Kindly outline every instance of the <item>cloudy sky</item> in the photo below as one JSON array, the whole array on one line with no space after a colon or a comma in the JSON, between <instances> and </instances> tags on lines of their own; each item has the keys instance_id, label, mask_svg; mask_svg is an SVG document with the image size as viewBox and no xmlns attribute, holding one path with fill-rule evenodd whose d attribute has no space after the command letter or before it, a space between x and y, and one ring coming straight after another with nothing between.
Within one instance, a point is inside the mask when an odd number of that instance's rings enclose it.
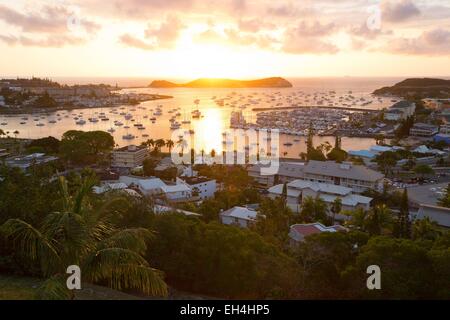
<instances>
[{"instance_id":1,"label":"cloudy sky","mask_svg":"<svg viewBox=\"0 0 450 320\"><path fill-rule=\"evenodd\" d=\"M277 75L288 77L346 76L450 76L450 0L295 0L291 1L255 0L8 0L0 0L0 75L5 76L34 76L157 77L192 79L200 76L246 78Z\"/></svg>"}]
</instances>

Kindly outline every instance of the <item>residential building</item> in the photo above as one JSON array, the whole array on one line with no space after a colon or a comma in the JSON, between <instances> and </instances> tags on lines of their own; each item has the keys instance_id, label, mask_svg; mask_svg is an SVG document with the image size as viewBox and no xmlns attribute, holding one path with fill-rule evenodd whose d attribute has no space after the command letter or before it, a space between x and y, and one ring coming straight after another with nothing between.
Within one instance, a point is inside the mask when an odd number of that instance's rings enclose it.
<instances>
[{"instance_id":1,"label":"residential building","mask_svg":"<svg viewBox=\"0 0 450 320\"><path fill-rule=\"evenodd\" d=\"M382 182L384 178L384 175L363 165L355 165L351 163L343 162L345 163L339 163L332 161L317 161L311 160L305 165L303 179L313 181L332 184L350 188L356 193L360 193L368 189L380 189L382 186Z\"/></svg>"},{"instance_id":2,"label":"residential building","mask_svg":"<svg viewBox=\"0 0 450 320\"><path fill-rule=\"evenodd\" d=\"M429 137L433 136L439 132L439 128L438 126L424 123L415 123L411 129L410 130L410 135L414 136Z\"/></svg>"},{"instance_id":3,"label":"residential building","mask_svg":"<svg viewBox=\"0 0 450 320\"><path fill-rule=\"evenodd\" d=\"M117 183L104 183L100 186L94 186L93 188L93 192L97 194L102 194L106 192L116 190L120 190L127 189L128 187L125 183L121 182Z\"/></svg>"},{"instance_id":4,"label":"residential building","mask_svg":"<svg viewBox=\"0 0 450 320\"><path fill-rule=\"evenodd\" d=\"M288 207L294 212L300 213L301 209L301 206L307 197L322 199L327 205L330 208L335 200L340 197L342 205L342 210L353 210L360 208L367 210L369 209L372 198L367 197L355 194L351 188L331 184L321 183L313 181L303 180L295 180L286 184L287 190L287 195L286 202ZM282 196L284 184L279 184L268 189L269 197L273 198ZM349 217L339 214L334 217L338 220L344 220Z\"/></svg>"},{"instance_id":5,"label":"residential building","mask_svg":"<svg viewBox=\"0 0 450 320\"><path fill-rule=\"evenodd\" d=\"M220 219L223 224L231 225L235 225L244 228L248 227L255 223L257 215L257 211L244 207L236 206L220 213Z\"/></svg>"},{"instance_id":6,"label":"residential building","mask_svg":"<svg viewBox=\"0 0 450 320\"><path fill-rule=\"evenodd\" d=\"M324 232L344 232L348 230L340 225L335 225L327 227L322 224L318 222L313 223L305 224L295 224L290 226L289 236L291 245L294 245L304 241L307 236Z\"/></svg>"},{"instance_id":7,"label":"residential building","mask_svg":"<svg viewBox=\"0 0 450 320\"><path fill-rule=\"evenodd\" d=\"M250 177L252 177L259 186L264 188L272 186L277 183L282 182L289 182L303 177L303 171L305 164L304 162L280 162L279 165L278 171L276 175L263 175L261 169L264 168L264 165L258 164L250 166L247 170Z\"/></svg>"},{"instance_id":8,"label":"residential building","mask_svg":"<svg viewBox=\"0 0 450 320\"><path fill-rule=\"evenodd\" d=\"M163 192L162 187L167 185L159 178L146 178L131 176L120 176L119 181L125 183L129 187L133 187L138 189L145 195L159 195Z\"/></svg>"},{"instance_id":9,"label":"residential building","mask_svg":"<svg viewBox=\"0 0 450 320\"><path fill-rule=\"evenodd\" d=\"M254 165L248 168L249 176L255 179L260 187L269 187L279 183L289 182L300 179L333 184L342 186L352 188L354 193L360 193L368 189L377 189L381 188L384 175L363 165L355 165L351 163L339 163L332 161L318 161L312 160L307 163L299 162L280 162L277 175L261 175L261 165Z\"/></svg>"},{"instance_id":10,"label":"residential building","mask_svg":"<svg viewBox=\"0 0 450 320\"><path fill-rule=\"evenodd\" d=\"M200 199L206 199L214 197L215 192L217 187L216 184L216 180L205 177L187 176L182 177L176 177L176 184L183 184L187 186L193 193L197 193Z\"/></svg>"},{"instance_id":11,"label":"residential building","mask_svg":"<svg viewBox=\"0 0 450 320\"><path fill-rule=\"evenodd\" d=\"M111 166L118 168L133 168L142 165L144 160L147 158L148 154L147 148L144 146L140 146L130 145L114 150L112 153L112 161Z\"/></svg>"},{"instance_id":12,"label":"residential building","mask_svg":"<svg viewBox=\"0 0 450 320\"><path fill-rule=\"evenodd\" d=\"M167 200L170 201L174 202L185 201L191 199L192 195L192 191L189 187L184 184L177 184L175 185L165 185L161 187L161 190Z\"/></svg>"},{"instance_id":13,"label":"residential building","mask_svg":"<svg viewBox=\"0 0 450 320\"><path fill-rule=\"evenodd\" d=\"M397 102L390 107L389 107L388 111L384 113L384 118L387 120L396 121L405 119L410 116L414 114L416 108L415 103L412 103L404 100L402 101Z\"/></svg>"},{"instance_id":14,"label":"residential building","mask_svg":"<svg viewBox=\"0 0 450 320\"><path fill-rule=\"evenodd\" d=\"M19 156L7 158L5 160L5 164L10 167L16 167L25 170L34 165L38 165L45 164L58 160L58 157L46 155L43 153L34 153L24 156Z\"/></svg>"}]
</instances>

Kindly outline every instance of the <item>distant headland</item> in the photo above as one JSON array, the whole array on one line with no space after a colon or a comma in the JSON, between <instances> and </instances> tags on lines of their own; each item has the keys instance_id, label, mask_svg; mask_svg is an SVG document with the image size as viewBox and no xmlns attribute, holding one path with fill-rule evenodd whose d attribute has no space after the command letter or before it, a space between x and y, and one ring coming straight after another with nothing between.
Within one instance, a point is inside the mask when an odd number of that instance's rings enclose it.
<instances>
[{"instance_id":1,"label":"distant headland","mask_svg":"<svg viewBox=\"0 0 450 320\"><path fill-rule=\"evenodd\" d=\"M218 78L203 78L197 79L187 83L179 84L163 80L156 80L151 83L148 87L155 88L175 88L179 87L186 88L259 88L257 87L267 88L274 87L272 88L292 87L291 83L283 78L279 77L271 77L267 78L252 80L237 80Z\"/></svg>"},{"instance_id":2,"label":"distant headland","mask_svg":"<svg viewBox=\"0 0 450 320\"><path fill-rule=\"evenodd\" d=\"M372 94L379 95L391 95L400 96L406 98L409 96L415 96L423 98L427 97L432 98L450 98L450 80L441 79L433 78L408 78L392 86L385 87L375 90Z\"/></svg>"}]
</instances>

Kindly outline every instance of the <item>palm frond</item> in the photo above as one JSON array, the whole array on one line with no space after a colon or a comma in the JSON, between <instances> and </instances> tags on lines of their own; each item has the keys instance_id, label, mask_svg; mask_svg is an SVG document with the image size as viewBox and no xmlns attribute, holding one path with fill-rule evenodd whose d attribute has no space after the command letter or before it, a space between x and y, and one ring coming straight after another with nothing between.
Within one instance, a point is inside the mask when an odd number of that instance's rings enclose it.
<instances>
[{"instance_id":1,"label":"palm frond","mask_svg":"<svg viewBox=\"0 0 450 320\"><path fill-rule=\"evenodd\" d=\"M0 231L4 234L7 239L12 240L14 245L18 247L18 251L26 257L34 261L39 260L41 264L44 274L48 274L52 270L59 267L61 263L60 257L53 243L38 230L31 225L19 219L9 219L0 227Z\"/></svg>"},{"instance_id":2,"label":"palm frond","mask_svg":"<svg viewBox=\"0 0 450 320\"><path fill-rule=\"evenodd\" d=\"M104 239L99 245L100 248L121 248L130 250L140 254L144 254L147 248L147 242L153 238L153 233L147 229L143 228L131 228L117 231L108 238Z\"/></svg>"},{"instance_id":3,"label":"palm frond","mask_svg":"<svg viewBox=\"0 0 450 320\"><path fill-rule=\"evenodd\" d=\"M168 292L167 286L163 279L163 273L159 270L147 266L128 264L124 264L117 267L109 280L109 283L111 287L118 290L129 289L133 289L138 290L147 295L164 297L167 296Z\"/></svg>"},{"instance_id":4,"label":"palm frond","mask_svg":"<svg viewBox=\"0 0 450 320\"><path fill-rule=\"evenodd\" d=\"M65 281L65 277L61 275L56 275L44 281L42 285L38 288L36 294L36 298L40 300L68 300L73 298L72 292L68 289Z\"/></svg>"},{"instance_id":5,"label":"palm frond","mask_svg":"<svg viewBox=\"0 0 450 320\"><path fill-rule=\"evenodd\" d=\"M85 224L81 216L65 212L56 212L49 214L45 218L42 227L42 231L46 236L47 238L56 240L61 253L62 251L66 257L72 263L78 262L81 255L93 247Z\"/></svg>"},{"instance_id":6,"label":"palm frond","mask_svg":"<svg viewBox=\"0 0 450 320\"><path fill-rule=\"evenodd\" d=\"M87 281L96 282L106 280L112 288L120 290L125 289L136 289L150 295L161 295L163 296L167 294L167 288L162 276L161 272L150 267L145 259L135 252L127 249L117 248L108 248L99 251L89 256L82 267L84 273L84 277Z\"/></svg>"}]
</instances>

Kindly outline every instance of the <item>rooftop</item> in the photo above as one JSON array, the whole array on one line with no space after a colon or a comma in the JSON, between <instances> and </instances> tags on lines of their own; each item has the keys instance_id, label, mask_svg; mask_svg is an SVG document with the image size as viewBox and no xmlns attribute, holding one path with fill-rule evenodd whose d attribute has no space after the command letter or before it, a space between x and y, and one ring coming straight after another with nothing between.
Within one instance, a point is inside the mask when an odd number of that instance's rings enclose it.
<instances>
[{"instance_id":1,"label":"rooftop","mask_svg":"<svg viewBox=\"0 0 450 320\"><path fill-rule=\"evenodd\" d=\"M196 177L198 176L187 177L189 176L183 176L178 178L182 180L186 183L190 185L192 185L202 183L213 180L207 177L201 176Z\"/></svg>"},{"instance_id":2,"label":"rooftop","mask_svg":"<svg viewBox=\"0 0 450 320\"><path fill-rule=\"evenodd\" d=\"M228 216L251 221L255 220L257 215L257 212L244 207L243 207L236 206L232 208L227 210L220 213L221 216Z\"/></svg>"},{"instance_id":3,"label":"rooftop","mask_svg":"<svg viewBox=\"0 0 450 320\"><path fill-rule=\"evenodd\" d=\"M291 238L298 241L301 240L296 234L300 235L304 237L310 235L319 233L324 232L333 232L344 231L348 230L346 228L339 225L335 225L333 226L327 227L322 224L318 222L314 222L316 223L302 224L295 224L290 226L291 233L290 234Z\"/></svg>"},{"instance_id":4,"label":"rooftop","mask_svg":"<svg viewBox=\"0 0 450 320\"><path fill-rule=\"evenodd\" d=\"M311 174L321 175L359 180L375 182L383 178L385 176L378 172L368 168L362 165L356 165L349 163L339 163L332 161L319 161L311 160L305 165L304 172Z\"/></svg>"},{"instance_id":5,"label":"rooftop","mask_svg":"<svg viewBox=\"0 0 450 320\"><path fill-rule=\"evenodd\" d=\"M431 184L411 187L407 189L408 195L409 200L415 203L420 204L435 206L437 203L438 199L444 195L446 187L447 187L448 183L440 183L438 184Z\"/></svg>"},{"instance_id":6,"label":"rooftop","mask_svg":"<svg viewBox=\"0 0 450 320\"><path fill-rule=\"evenodd\" d=\"M302 180L298 179L300 180L295 180L287 184L289 188L303 189L308 188L313 190L317 192L321 192L333 194L342 195L341 196L349 194L353 191L351 190L353 189L345 187L332 184L328 184L324 183L314 182L306 180Z\"/></svg>"},{"instance_id":7,"label":"rooftop","mask_svg":"<svg viewBox=\"0 0 450 320\"><path fill-rule=\"evenodd\" d=\"M130 152L130 153L139 151L147 148L144 146L128 145L114 150L114 151L123 152Z\"/></svg>"}]
</instances>

